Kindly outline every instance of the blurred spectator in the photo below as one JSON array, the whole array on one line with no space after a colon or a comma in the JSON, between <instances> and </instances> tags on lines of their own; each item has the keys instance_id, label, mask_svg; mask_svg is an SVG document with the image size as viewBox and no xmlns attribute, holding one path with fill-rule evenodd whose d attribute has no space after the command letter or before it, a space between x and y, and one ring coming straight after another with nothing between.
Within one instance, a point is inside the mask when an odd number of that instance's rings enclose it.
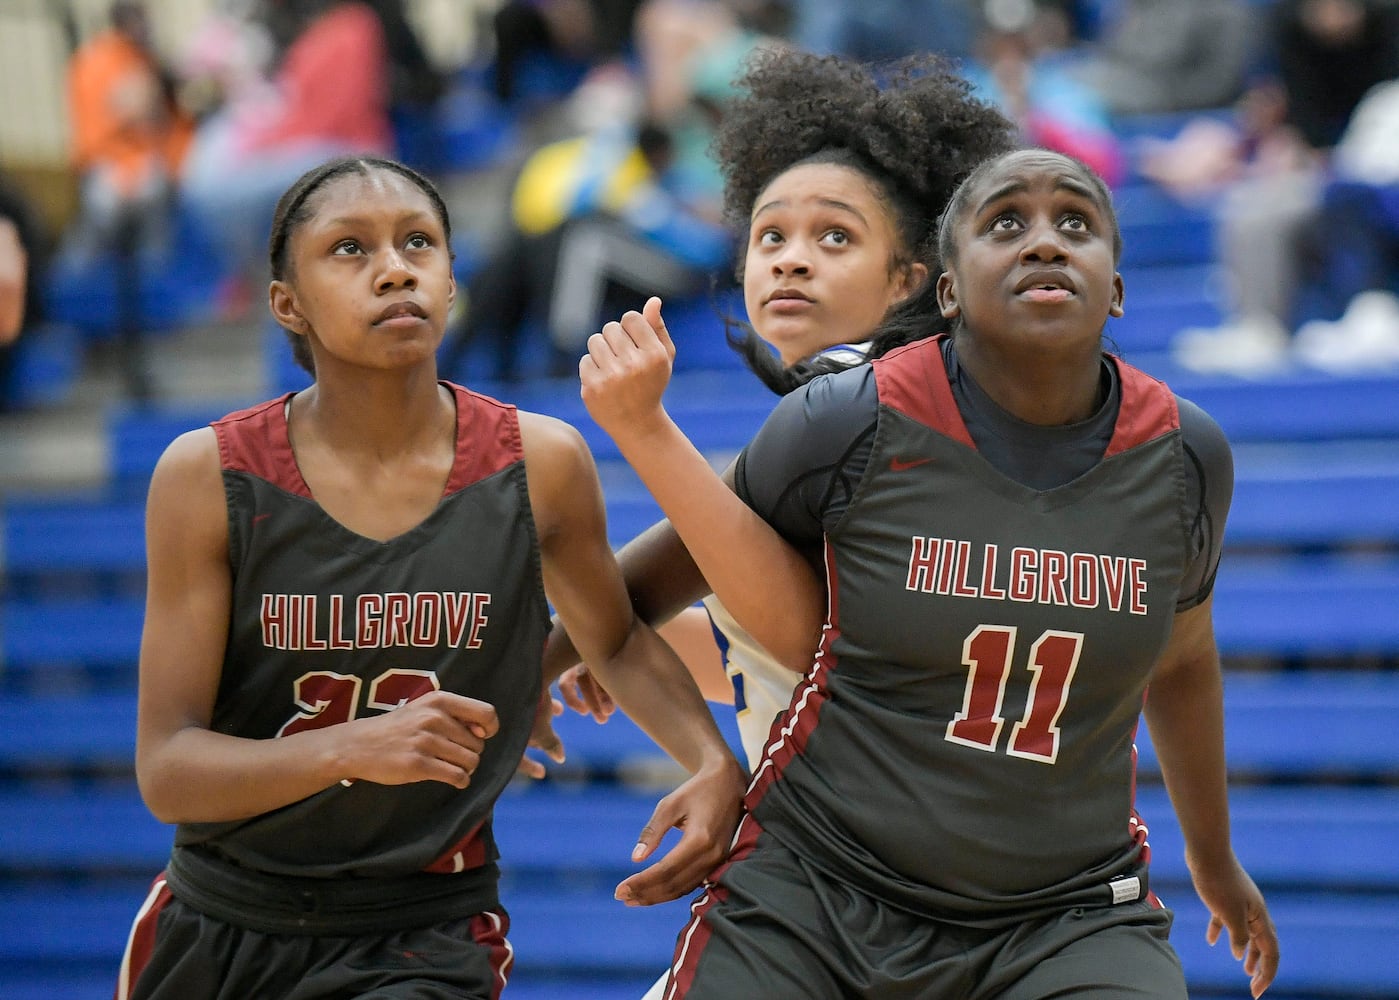
<instances>
[{"instance_id":1,"label":"blurred spectator","mask_svg":"<svg viewBox=\"0 0 1399 1000\"><path fill-rule=\"evenodd\" d=\"M432 63L407 15L406 0L364 0L380 21L389 68L388 102L391 108L429 108L445 94L447 82L444 73Z\"/></svg>"},{"instance_id":2,"label":"blurred spectator","mask_svg":"<svg viewBox=\"0 0 1399 1000\"><path fill-rule=\"evenodd\" d=\"M493 84L496 98L508 104L516 98L520 73L530 60L553 59L566 64L575 64L581 72L588 67L605 65L623 59L631 51L634 17L643 0L507 0L493 16L494 44Z\"/></svg>"},{"instance_id":3,"label":"blurred spectator","mask_svg":"<svg viewBox=\"0 0 1399 1000\"><path fill-rule=\"evenodd\" d=\"M1256 56L1253 5L1237 0L1119 0L1095 39L1075 62L1072 72L1098 94L1113 115L1175 112L1228 106L1240 96Z\"/></svg>"},{"instance_id":4,"label":"blurred spectator","mask_svg":"<svg viewBox=\"0 0 1399 1000\"><path fill-rule=\"evenodd\" d=\"M759 46L786 44L781 37L788 23L789 0L645 0L636 17L636 55L641 69L642 105L647 119L665 128L671 134L673 150L670 187L695 206L712 206L712 218L718 220L722 181L709 149L721 113L750 54Z\"/></svg>"},{"instance_id":5,"label":"blurred spectator","mask_svg":"<svg viewBox=\"0 0 1399 1000\"><path fill-rule=\"evenodd\" d=\"M794 45L819 54L839 54L866 61L885 61L925 51L939 52L952 58L965 58L971 54L976 22L976 0L791 0L791 25L789 36Z\"/></svg>"},{"instance_id":6,"label":"blurred spectator","mask_svg":"<svg viewBox=\"0 0 1399 1000\"><path fill-rule=\"evenodd\" d=\"M554 372L573 371L587 337L599 328L605 317L640 304L648 294L666 296L694 292L706 286L709 274L731 263L732 239L726 228L706 219L670 187L673 150L666 130L647 124L635 130L623 125L546 145L527 159L513 188L509 231L468 285L464 326L445 348L442 369L453 374L467 348L483 335L497 339L501 350L500 378L516 379L521 336L528 323L543 321L555 351ZM618 304L617 293L630 293L632 301Z\"/></svg>"},{"instance_id":7,"label":"blurred spectator","mask_svg":"<svg viewBox=\"0 0 1399 1000\"><path fill-rule=\"evenodd\" d=\"M1253 374L1287 363L1292 347L1292 331L1312 319L1332 320L1343 305L1321 293L1329 248L1339 234L1322 202L1330 179L1332 150L1365 90L1399 74L1398 37L1394 9L1374 0L1283 0L1273 12L1269 47L1276 76L1251 87L1233 124L1200 120L1186 127L1172 144L1156 148L1144 160L1144 172L1179 192L1216 193L1216 254L1224 280L1226 322L1218 328L1183 329L1171 345L1178 362L1198 370Z\"/></svg>"},{"instance_id":8,"label":"blurred spectator","mask_svg":"<svg viewBox=\"0 0 1399 1000\"><path fill-rule=\"evenodd\" d=\"M392 145L388 111L390 74L382 23L372 8L359 0L275 0L269 3L267 27L279 51L269 88L247 87L200 125L184 177L186 199L226 251L230 273L262 277L267 229L277 197L298 176L312 165L334 156L361 152L387 154Z\"/></svg>"},{"instance_id":9,"label":"blurred spectator","mask_svg":"<svg viewBox=\"0 0 1399 1000\"><path fill-rule=\"evenodd\" d=\"M163 249L169 234L169 213L175 178L191 138L192 123L176 106L172 80L151 50L146 9L138 0L118 0L109 7L110 26L81 44L74 52L67 69L68 100L72 130L72 160L80 180L79 215L69 235L67 250L85 262L123 242L148 252Z\"/></svg>"},{"instance_id":10,"label":"blurred spectator","mask_svg":"<svg viewBox=\"0 0 1399 1000\"><path fill-rule=\"evenodd\" d=\"M1277 23L1274 48L1278 73L1289 95L1288 119L1311 146L1329 150L1339 139L1360 99L1375 85L1399 75L1399 11L1390 0L1279 0L1276 9Z\"/></svg>"},{"instance_id":11,"label":"blurred spectator","mask_svg":"<svg viewBox=\"0 0 1399 1000\"><path fill-rule=\"evenodd\" d=\"M1333 371L1363 371L1379 366L1399 366L1399 222L1399 79L1376 86L1362 99L1334 151L1332 176L1323 192L1320 217L1325 220L1327 236L1318 254L1318 266L1300 292L1304 308L1320 316L1301 325L1295 336L1295 352L1301 361Z\"/></svg>"},{"instance_id":12,"label":"blurred spectator","mask_svg":"<svg viewBox=\"0 0 1399 1000\"><path fill-rule=\"evenodd\" d=\"M207 118L226 106L252 101L272 86L270 78L275 45L263 15L261 0L217 0L197 25L184 48L177 66L181 104L199 120Z\"/></svg>"},{"instance_id":13,"label":"blurred spectator","mask_svg":"<svg viewBox=\"0 0 1399 1000\"><path fill-rule=\"evenodd\" d=\"M161 262L172 242L176 179L190 142L193 123L177 106L172 77L166 73L150 47L147 11L139 0L116 0L109 8L110 26L76 48L68 66L68 93L73 142L72 158L80 179L78 215L64 239L62 267L80 283L90 280L89 268L101 267L115 289L113 319L122 371L133 399L145 400L152 392L141 349L144 276Z\"/></svg>"},{"instance_id":14,"label":"blurred spectator","mask_svg":"<svg viewBox=\"0 0 1399 1000\"><path fill-rule=\"evenodd\" d=\"M1020 127L1025 144L1053 149L1080 159L1112 185L1120 182L1124 174L1124 155L1120 141L1112 129L1106 107L1095 92L1064 72L1057 50L1042 48L1044 39L1064 37L1058 30L1045 30L1046 19L1057 28L1062 23L1055 11L1043 9L1031 0L989 0L984 5L982 21L977 34L975 59L966 65L965 75L979 96L998 105Z\"/></svg>"},{"instance_id":15,"label":"blurred spectator","mask_svg":"<svg viewBox=\"0 0 1399 1000\"><path fill-rule=\"evenodd\" d=\"M0 412L8 411L15 406L15 370L20 339L24 331L35 328L41 320L39 286L43 265L43 241L32 206L18 190L0 179Z\"/></svg>"}]
</instances>

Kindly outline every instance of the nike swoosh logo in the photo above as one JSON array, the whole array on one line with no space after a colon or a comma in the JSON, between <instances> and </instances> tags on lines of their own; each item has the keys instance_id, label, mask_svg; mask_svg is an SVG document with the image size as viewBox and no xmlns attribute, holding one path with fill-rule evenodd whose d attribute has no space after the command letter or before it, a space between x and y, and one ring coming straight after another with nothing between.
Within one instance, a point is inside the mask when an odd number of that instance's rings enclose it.
<instances>
[{"instance_id":1,"label":"nike swoosh logo","mask_svg":"<svg viewBox=\"0 0 1399 1000\"><path fill-rule=\"evenodd\" d=\"M890 460L889 467L891 471L898 472L905 471L928 463L934 460L930 457L922 457L904 460L896 456Z\"/></svg>"}]
</instances>

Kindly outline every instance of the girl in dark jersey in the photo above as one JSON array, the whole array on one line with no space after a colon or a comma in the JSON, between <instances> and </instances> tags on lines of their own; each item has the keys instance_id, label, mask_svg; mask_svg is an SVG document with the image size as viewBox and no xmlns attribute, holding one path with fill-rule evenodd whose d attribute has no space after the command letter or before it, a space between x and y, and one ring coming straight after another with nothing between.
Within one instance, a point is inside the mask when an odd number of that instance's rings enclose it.
<instances>
[{"instance_id":1,"label":"girl in dark jersey","mask_svg":"<svg viewBox=\"0 0 1399 1000\"><path fill-rule=\"evenodd\" d=\"M940 59L931 55L884 67L786 49L760 50L748 65L721 120L714 151L725 180L726 215L734 228L748 235L740 266L748 323L731 340L762 381L781 395L819 374L851 367L898 346L890 337L870 338L889 310L932 291L936 219L958 181L984 157L1010 148L1015 127L992 106L972 98L967 83ZM771 654L711 594L672 528L661 521L618 553L636 606L684 658L708 699L735 703L743 744L753 765L759 760L773 717L783 709L810 659L814 634L793 649ZM612 704L581 667L565 673L558 687L569 704L604 721ZM690 606L704 597L704 609Z\"/></svg>"},{"instance_id":2,"label":"girl in dark jersey","mask_svg":"<svg viewBox=\"0 0 1399 1000\"><path fill-rule=\"evenodd\" d=\"M234 414L174 440L156 467L149 495L147 612L141 650L137 774L145 801L157 818L177 825L173 855L138 914L121 971L117 997L219 998L335 996L496 998L513 963L499 897L491 808L519 764L540 699L540 663L551 601L595 672L693 777L661 802L631 856L644 860L671 826L684 826L680 843L617 890L634 903L656 903L689 892L723 855L736 825L744 775L683 666L633 612L606 537L597 473L578 432L437 379L435 357L455 292L446 207L428 180L394 162L346 158L308 172L282 197L272 226L270 309L315 380L311 387Z\"/></svg>"},{"instance_id":3,"label":"girl in dark jersey","mask_svg":"<svg viewBox=\"0 0 1399 1000\"><path fill-rule=\"evenodd\" d=\"M1211 620L1211 593L1232 486L1232 460L1221 430L1204 412L1101 349L1105 320L1123 313L1119 233L1107 186L1081 163L1044 150L1021 150L986 162L957 190L939 227L938 311L954 332L918 340L866 367L817 379L784 399L735 467L735 499L686 451L655 446L668 435L659 397L673 349L655 310L628 314L592 342L595 373L584 372L590 408L652 490L717 594L731 606L758 597L730 581L761 574L796 640L819 626L822 641L751 782L734 851L698 899L677 943L667 997L885 998L1185 997L1184 973L1168 939L1172 915L1149 890L1149 828L1133 808L1136 724L1144 709L1182 831L1195 888L1211 913L1210 941L1225 932L1258 997L1275 978L1279 942L1261 894L1236 859L1229 838L1220 669ZM780 541L823 547L826 587L814 582L801 558L780 556ZM825 592L825 609L792 597Z\"/></svg>"}]
</instances>

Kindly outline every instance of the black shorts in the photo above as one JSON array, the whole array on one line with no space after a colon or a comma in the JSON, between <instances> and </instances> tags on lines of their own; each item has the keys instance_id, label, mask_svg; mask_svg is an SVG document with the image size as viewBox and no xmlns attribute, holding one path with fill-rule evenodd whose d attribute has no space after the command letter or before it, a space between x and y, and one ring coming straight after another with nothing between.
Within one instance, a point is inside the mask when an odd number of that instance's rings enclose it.
<instances>
[{"instance_id":1,"label":"black shorts","mask_svg":"<svg viewBox=\"0 0 1399 1000\"><path fill-rule=\"evenodd\" d=\"M760 834L752 851L728 865L692 905L692 919L679 935L665 1000L731 1000L735 997L761 997L765 1000L993 1000L1033 1000L1039 998L1187 1000L1182 966L1168 940L1173 915L1154 901L1069 908L1008 926L990 929L928 918L891 905L824 875L767 834Z\"/></svg>"},{"instance_id":2,"label":"black shorts","mask_svg":"<svg viewBox=\"0 0 1399 1000\"><path fill-rule=\"evenodd\" d=\"M398 1000L499 1000L513 964L508 915L501 908L423 927L397 930L378 935L334 936L264 933L241 928L197 911L172 896L162 876L156 880L133 925L115 994L116 1000L305 1000L333 997Z\"/></svg>"}]
</instances>

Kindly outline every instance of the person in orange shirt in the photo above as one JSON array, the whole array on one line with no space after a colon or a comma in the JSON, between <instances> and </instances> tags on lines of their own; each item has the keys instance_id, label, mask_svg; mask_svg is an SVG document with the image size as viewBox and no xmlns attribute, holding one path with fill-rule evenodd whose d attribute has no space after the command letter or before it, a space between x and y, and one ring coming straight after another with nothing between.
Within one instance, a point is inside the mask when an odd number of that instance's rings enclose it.
<instances>
[{"instance_id":1,"label":"person in orange shirt","mask_svg":"<svg viewBox=\"0 0 1399 1000\"><path fill-rule=\"evenodd\" d=\"M151 49L146 8L137 0L115 0L109 9L110 27L89 39L75 51L69 65L67 79L72 135L72 162L80 177L80 217L73 237L80 248L92 252L111 249L117 240L132 239L137 247L158 246L165 232L166 210L179 168L192 134L192 122L179 110L163 80L161 67Z\"/></svg>"}]
</instances>

